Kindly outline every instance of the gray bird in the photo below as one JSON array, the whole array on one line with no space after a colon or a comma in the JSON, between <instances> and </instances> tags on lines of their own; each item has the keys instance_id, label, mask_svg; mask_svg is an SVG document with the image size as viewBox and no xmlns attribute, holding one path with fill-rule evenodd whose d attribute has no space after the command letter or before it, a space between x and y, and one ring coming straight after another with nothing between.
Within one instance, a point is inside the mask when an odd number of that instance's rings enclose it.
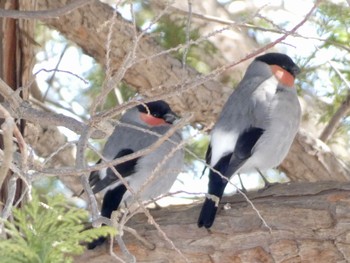
<instances>
[{"instance_id":1,"label":"gray bird","mask_svg":"<svg viewBox=\"0 0 350 263\"><path fill-rule=\"evenodd\" d=\"M154 143L171 128L173 123L177 118L176 114L172 111L167 103L163 101L153 101L155 102L146 103L146 107L141 104L127 111L120 119L121 124L117 126L105 144L102 155L108 161L145 149ZM182 141L180 132L176 131L171 137L151 152L143 156L128 161L115 166L116 169L128 183L131 188L138 194L138 198L144 201L153 199L168 192L175 181L183 165L184 154L182 149L177 150L172 154L173 149ZM95 171L90 174L89 181L93 191L95 194L101 191L105 193L102 203L101 212L101 216L110 218L113 211L118 209L121 201L128 205L135 201L134 197L127 189L110 168L99 171ZM139 192L142 186L152 174L158 165L161 164L164 158L168 158L161 167L155 179L148 184ZM105 238L101 237L88 244L88 248L92 249L105 241Z\"/></svg>"},{"instance_id":2,"label":"gray bird","mask_svg":"<svg viewBox=\"0 0 350 263\"><path fill-rule=\"evenodd\" d=\"M301 110L294 84L295 77L300 71L299 67L286 55L278 53L270 53L257 57L249 66L243 78L226 103L211 133L211 140L207 150L206 162L225 177L223 179L216 171L210 170L209 175L208 194L202 207L197 224L202 227L210 228L214 222L219 203L229 179L235 174L251 172L257 170L266 170L278 166L286 156L298 130L301 117Z\"/></svg>"}]
</instances>

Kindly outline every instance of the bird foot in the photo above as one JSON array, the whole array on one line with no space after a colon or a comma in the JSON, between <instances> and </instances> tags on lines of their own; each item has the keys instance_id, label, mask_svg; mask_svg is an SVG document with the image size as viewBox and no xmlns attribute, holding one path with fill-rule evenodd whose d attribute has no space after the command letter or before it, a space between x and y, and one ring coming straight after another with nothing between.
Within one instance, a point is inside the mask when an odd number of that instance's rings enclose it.
<instances>
[{"instance_id":1,"label":"bird foot","mask_svg":"<svg viewBox=\"0 0 350 263\"><path fill-rule=\"evenodd\" d=\"M277 182L275 183L265 182L265 183L264 187L258 190L258 193L262 193L268 189L276 185L277 185L281 184Z\"/></svg>"}]
</instances>

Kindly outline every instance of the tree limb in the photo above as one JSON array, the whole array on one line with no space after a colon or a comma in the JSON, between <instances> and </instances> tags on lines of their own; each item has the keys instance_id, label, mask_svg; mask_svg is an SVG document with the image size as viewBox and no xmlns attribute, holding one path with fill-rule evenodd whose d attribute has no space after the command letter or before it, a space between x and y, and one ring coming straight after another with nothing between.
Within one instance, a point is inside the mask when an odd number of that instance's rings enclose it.
<instances>
[{"instance_id":1,"label":"tree limb","mask_svg":"<svg viewBox=\"0 0 350 263\"><path fill-rule=\"evenodd\" d=\"M210 232L196 226L196 221L201 205L173 206L168 208L152 211L153 216L167 235L192 263L252 262L319 262L323 263L336 262L350 262L350 242L348 238L350 231L350 212L349 208L350 196L350 183L322 182L316 183L293 183L274 186L262 193L253 192L248 195L272 228L271 233L266 229L256 214L240 195L224 198L221 206L227 202L229 209L221 209L218 214L215 223ZM183 262L169 246L164 245L164 240L158 235L153 226L149 225L145 216L139 213L127 225L137 230L138 234L150 241L156 246L155 250L150 250L142 245L137 239L130 235L126 234L124 239L131 253L136 256L138 262L163 262L176 263ZM76 263L84 262L95 263L110 262L111 258L105 252L105 248L88 251L83 255L75 259ZM119 253L117 246L114 250Z\"/></svg>"},{"instance_id":2,"label":"tree limb","mask_svg":"<svg viewBox=\"0 0 350 263\"><path fill-rule=\"evenodd\" d=\"M4 17L18 19L43 19L56 18L58 17L69 13L76 9L92 2L94 0L76 0L70 2L64 6L55 8L50 10L30 11L25 11L21 10L21 11L16 10L0 9L0 17Z\"/></svg>"}]
</instances>

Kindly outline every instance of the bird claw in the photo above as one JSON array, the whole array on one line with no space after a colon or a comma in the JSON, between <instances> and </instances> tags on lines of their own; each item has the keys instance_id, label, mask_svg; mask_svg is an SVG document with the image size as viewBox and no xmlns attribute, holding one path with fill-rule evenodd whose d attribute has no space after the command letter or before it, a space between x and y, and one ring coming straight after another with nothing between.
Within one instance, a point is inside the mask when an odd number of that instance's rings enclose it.
<instances>
[{"instance_id":1,"label":"bird claw","mask_svg":"<svg viewBox=\"0 0 350 263\"><path fill-rule=\"evenodd\" d=\"M258 190L258 193L262 193L268 189L276 185L277 185L281 184L277 182L273 183L271 183L267 181L267 183L266 181L264 187Z\"/></svg>"}]
</instances>

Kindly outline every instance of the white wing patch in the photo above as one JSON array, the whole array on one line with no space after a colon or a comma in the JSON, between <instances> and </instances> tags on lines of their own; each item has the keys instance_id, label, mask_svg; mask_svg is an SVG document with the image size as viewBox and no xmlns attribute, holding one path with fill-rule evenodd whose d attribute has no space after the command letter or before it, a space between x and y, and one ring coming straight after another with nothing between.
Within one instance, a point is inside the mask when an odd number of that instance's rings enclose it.
<instances>
[{"instance_id":1,"label":"white wing patch","mask_svg":"<svg viewBox=\"0 0 350 263\"><path fill-rule=\"evenodd\" d=\"M107 175L107 169L109 168L104 168L100 170L99 175L100 180L103 180Z\"/></svg>"},{"instance_id":2,"label":"white wing patch","mask_svg":"<svg viewBox=\"0 0 350 263\"><path fill-rule=\"evenodd\" d=\"M211 166L215 166L216 163L224 156L228 153L233 152L237 139L237 135L232 132L231 133L218 129L213 132L211 139L212 154L210 164Z\"/></svg>"},{"instance_id":3,"label":"white wing patch","mask_svg":"<svg viewBox=\"0 0 350 263\"><path fill-rule=\"evenodd\" d=\"M104 168L99 171L99 176L100 180L103 180L107 175L107 171L108 167ZM108 162L112 161L112 159L106 158L105 157L105 161Z\"/></svg>"}]
</instances>

